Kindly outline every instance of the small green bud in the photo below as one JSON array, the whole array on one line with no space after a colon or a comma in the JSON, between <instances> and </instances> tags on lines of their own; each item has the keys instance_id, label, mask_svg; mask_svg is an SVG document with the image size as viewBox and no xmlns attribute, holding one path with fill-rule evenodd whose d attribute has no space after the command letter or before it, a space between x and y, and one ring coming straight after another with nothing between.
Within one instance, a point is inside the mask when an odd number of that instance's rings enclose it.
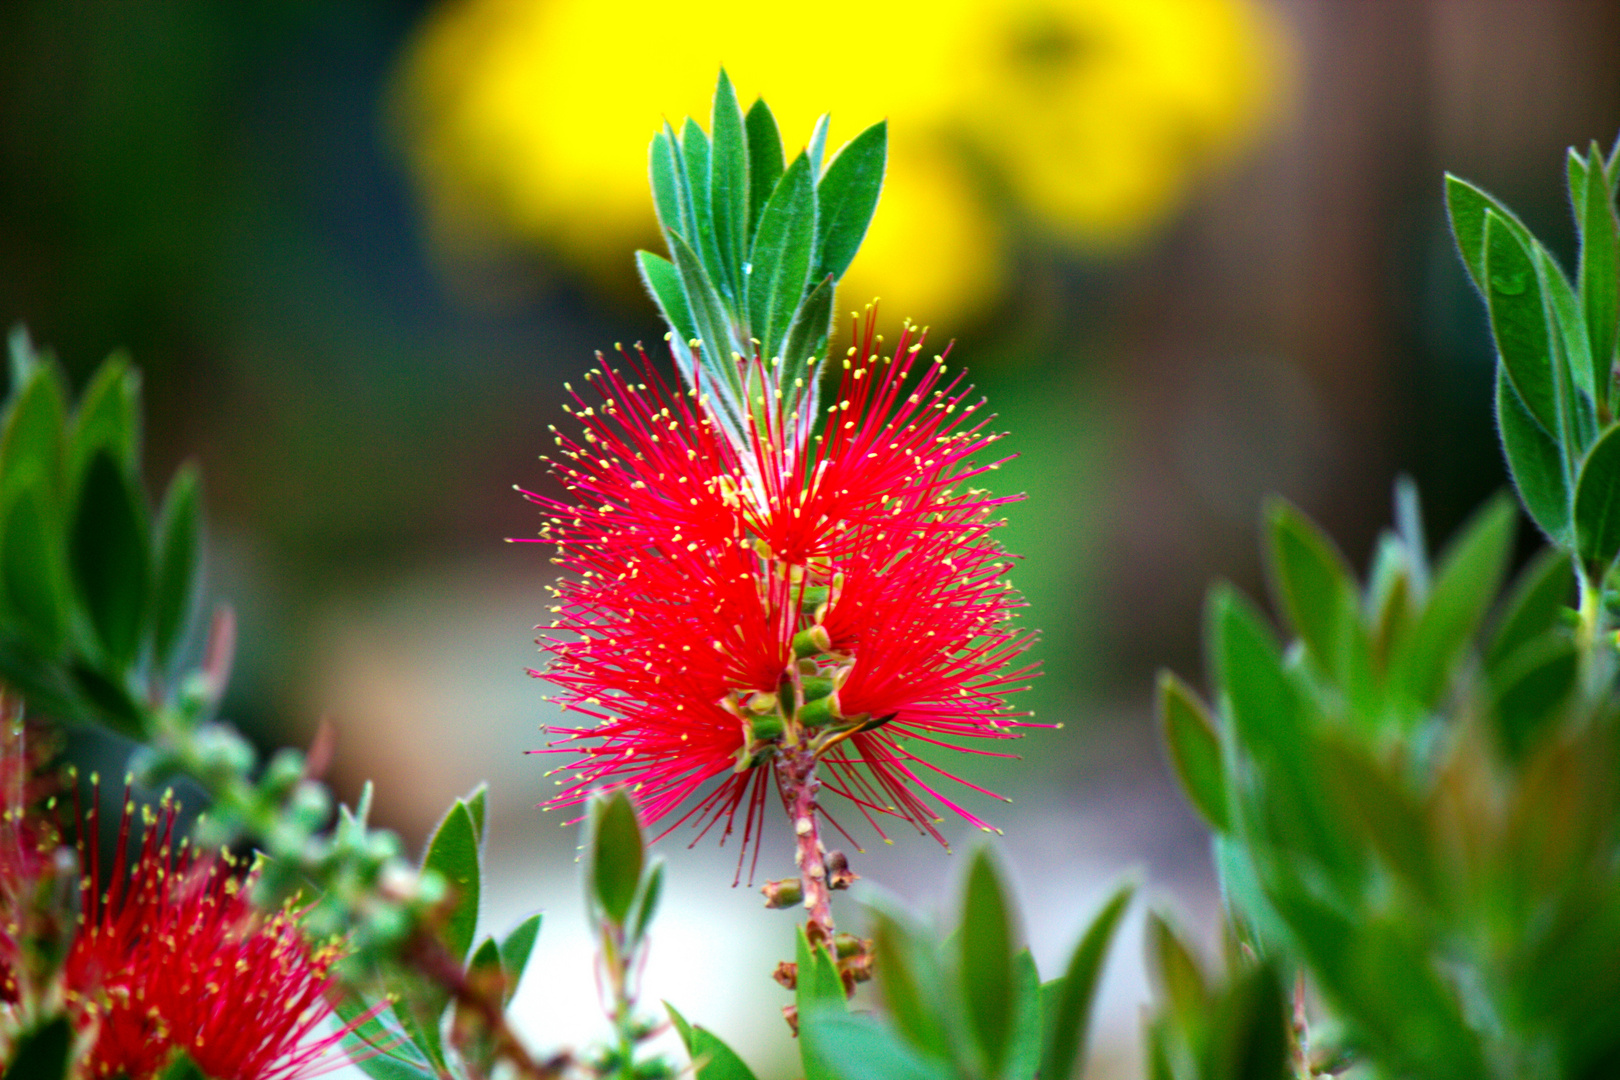
<instances>
[{"instance_id":1,"label":"small green bud","mask_svg":"<svg viewBox=\"0 0 1620 1080\"><path fill-rule=\"evenodd\" d=\"M797 716L799 723L806 727L821 727L843 718L838 692L834 691L823 697L806 703Z\"/></svg>"},{"instance_id":2,"label":"small green bud","mask_svg":"<svg viewBox=\"0 0 1620 1080\"><path fill-rule=\"evenodd\" d=\"M824 627L818 624L796 634L792 640L792 646L796 657L803 658L831 651L832 644L830 636Z\"/></svg>"}]
</instances>

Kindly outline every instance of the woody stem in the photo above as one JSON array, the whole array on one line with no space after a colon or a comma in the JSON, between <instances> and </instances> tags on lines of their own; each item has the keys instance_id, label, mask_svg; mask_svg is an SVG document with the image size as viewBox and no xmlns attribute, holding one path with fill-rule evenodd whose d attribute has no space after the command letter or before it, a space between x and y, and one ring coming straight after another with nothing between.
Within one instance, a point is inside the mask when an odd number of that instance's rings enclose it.
<instances>
[{"instance_id":1,"label":"woody stem","mask_svg":"<svg viewBox=\"0 0 1620 1080\"><path fill-rule=\"evenodd\" d=\"M824 852L820 843L816 796L821 786L815 775L816 756L808 746L802 744L798 747L778 753L776 764L778 785L790 815L796 843L795 861L799 868L805 907L809 913L809 934L813 942L830 941L834 932Z\"/></svg>"}]
</instances>

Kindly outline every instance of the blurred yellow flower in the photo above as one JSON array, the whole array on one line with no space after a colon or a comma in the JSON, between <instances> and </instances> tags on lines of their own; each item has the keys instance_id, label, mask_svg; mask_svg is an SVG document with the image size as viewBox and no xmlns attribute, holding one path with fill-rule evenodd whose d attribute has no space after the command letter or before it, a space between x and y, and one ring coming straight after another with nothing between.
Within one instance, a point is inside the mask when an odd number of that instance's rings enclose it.
<instances>
[{"instance_id":1,"label":"blurred yellow flower","mask_svg":"<svg viewBox=\"0 0 1620 1080\"><path fill-rule=\"evenodd\" d=\"M1071 242L1105 248L1138 237L1173 210L1197 171L1249 144L1270 113L1281 69L1280 33L1254 0L933 0L929 3L829 0L807 7L729 0L682 4L593 0L448 0L426 20L404 61L398 108L436 242L453 250L495 241L538 241L600 281L630 281L632 247L660 249L647 186L646 146L661 120L695 116L705 125L716 72L725 64L745 105L763 93L782 125L790 156L802 145L820 112L832 113L831 149L885 115L890 118L890 172L870 236L843 283L846 307L877 294L890 314L961 324L996 300L1006 275L1006 223L1016 216ZM1016 207L999 205L995 192L1011 195Z\"/></svg>"}]
</instances>

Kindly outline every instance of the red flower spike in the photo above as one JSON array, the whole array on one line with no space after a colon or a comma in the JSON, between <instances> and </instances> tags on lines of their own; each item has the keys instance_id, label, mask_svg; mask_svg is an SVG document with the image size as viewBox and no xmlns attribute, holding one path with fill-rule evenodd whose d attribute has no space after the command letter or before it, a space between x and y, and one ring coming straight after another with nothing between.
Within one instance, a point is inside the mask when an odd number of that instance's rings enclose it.
<instances>
[{"instance_id":1,"label":"red flower spike","mask_svg":"<svg viewBox=\"0 0 1620 1080\"><path fill-rule=\"evenodd\" d=\"M540 640L552 663L534 674L553 682L560 707L595 719L591 727L549 727L574 779L549 805L577 805L599 788L627 787L647 820L691 821L729 836L743 808L745 852L762 823L770 758L809 745L824 767L824 786L850 800L882 836L881 817L898 817L937 837L942 806L989 830L981 819L940 792L925 775L939 770L906 747L909 738L984 754L960 741L1016 737L1028 721L1005 702L1034 672L1034 664L1008 670L1033 639L1009 624L1021 600L1005 579L1010 560L993 537L995 511L1006 502L970 485L993 465L972 460L995 442L959 374L948 377L943 357L922 361L922 337L905 332L891 356L878 354L871 315L845 360L835 403L814 419L781 400L766 362L753 360L748 383L759 391L746 446L735 445L706 413L704 386L678 393L658 377L639 348L628 376L604 364L592 374L601 400L569 408L585 429L579 440L557 435L562 457L552 464L572 500L523 493L550 514L539 541L557 545L556 563L571 575L556 585L555 621Z\"/></svg>"},{"instance_id":2,"label":"red flower spike","mask_svg":"<svg viewBox=\"0 0 1620 1080\"><path fill-rule=\"evenodd\" d=\"M241 873L228 856L198 857L183 839L176 849L174 805L166 798L160 812L146 811L139 855L128 863L133 806L126 800L112 867L104 869L96 846L79 847L86 868L81 887L83 922L65 965L66 1002L80 1028L96 1032L85 1066L87 1076L149 1080L160 1075L177 1053L184 1051L212 1080L284 1080L317 1075L345 1062L330 1053L355 1024L327 1034L316 1033L332 1014L330 969L341 953L337 945L313 947L303 937L296 912L289 909L267 916L255 910L248 899L253 875ZM82 837L98 835L95 809L85 816Z\"/></svg>"}]
</instances>

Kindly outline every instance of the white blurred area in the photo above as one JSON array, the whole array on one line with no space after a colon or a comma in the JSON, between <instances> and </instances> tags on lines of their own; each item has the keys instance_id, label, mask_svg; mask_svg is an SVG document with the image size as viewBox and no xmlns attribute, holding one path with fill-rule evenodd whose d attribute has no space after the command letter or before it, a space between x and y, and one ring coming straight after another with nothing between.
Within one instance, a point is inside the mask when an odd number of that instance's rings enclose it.
<instances>
[{"instance_id":1,"label":"white blurred area","mask_svg":"<svg viewBox=\"0 0 1620 1080\"><path fill-rule=\"evenodd\" d=\"M314 632L321 663L309 684L307 714L329 715L340 733L333 783L352 793L368 774L377 784L374 822L397 828L416 846L451 800L484 780L490 784L488 842L480 932L500 935L535 910L545 913L541 933L513 1010L519 1031L538 1054L586 1046L610 1034L597 999L577 863L578 828L537 807L555 789L548 758L523 754L545 744L538 727L557 715L525 668L538 663L531 627L545 607L542 575L508 575L472 563L420 578L373 597L336 599ZM1118 749L1120 739L1096 741L1119 760L1092 763L1086 778L1060 776L1038 760L1049 740L1080 738L1092 717L1073 715L1062 731L1034 731L1019 748L1034 761L999 763L991 783L1018 796L1013 804L981 807L1006 833L993 841L1015 881L1027 922L1025 933L1044 979L1058 975L1087 922L1122 876L1137 879L1146 902L1167 905L1213 956L1218 902L1205 848L1156 756ZM792 997L769 978L778 960L792 958L795 913L765 910L756 888L730 886L738 866L735 839L722 850L711 836L693 848L684 828L653 848L668 864L666 885L642 986L643 1007L661 1017L664 999L732 1044L764 1080L799 1076L795 1052L779 1011ZM1121 929L1103 987L1088 1076L1138 1076L1141 1009L1150 997L1142 949L1142 899ZM925 837L896 831L894 846L857 832L867 851L851 854L853 868L868 881L901 895L948 927L962 860ZM790 846L773 807L756 881L792 873ZM862 928L856 892L834 906L842 930ZM976 830L948 822L952 849L960 854L981 838ZM657 1044L681 1064L687 1060L672 1032ZM1120 722L1152 726L1145 700ZM353 1066L332 1075L361 1077Z\"/></svg>"}]
</instances>

